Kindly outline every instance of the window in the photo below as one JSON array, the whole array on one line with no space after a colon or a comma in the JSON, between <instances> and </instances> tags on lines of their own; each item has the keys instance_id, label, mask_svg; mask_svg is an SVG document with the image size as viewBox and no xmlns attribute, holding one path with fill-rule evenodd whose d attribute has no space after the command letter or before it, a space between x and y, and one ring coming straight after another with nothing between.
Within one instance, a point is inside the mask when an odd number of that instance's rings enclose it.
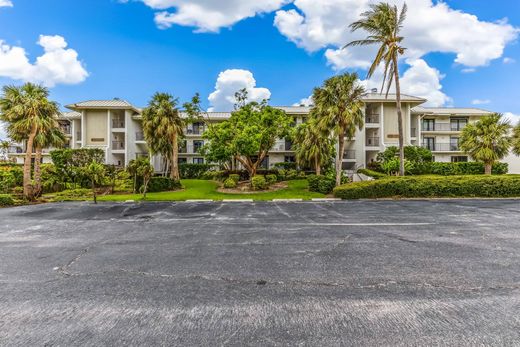
<instances>
[{"instance_id":1,"label":"window","mask_svg":"<svg viewBox=\"0 0 520 347\"><path fill-rule=\"evenodd\" d=\"M453 163L462 162L468 162L468 157L466 156L452 156L451 158L451 162Z\"/></svg>"},{"instance_id":2,"label":"window","mask_svg":"<svg viewBox=\"0 0 520 347\"><path fill-rule=\"evenodd\" d=\"M467 124L467 118L452 118L450 119L451 127L451 131L461 131Z\"/></svg>"},{"instance_id":3,"label":"window","mask_svg":"<svg viewBox=\"0 0 520 347\"><path fill-rule=\"evenodd\" d=\"M193 134L202 134L204 131L204 123L200 122L196 122L194 123L193 124Z\"/></svg>"},{"instance_id":4,"label":"window","mask_svg":"<svg viewBox=\"0 0 520 347\"><path fill-rule=\"evenodd\" d=\"M194 153L199 153L204 144L204 141L200 140L195 140L194 142L193 140L194 149Z\"/></svg>"},{"instance_id":5,"label":"window","mask_svg":"<svg viewBox=\"0 0 520 347\"><path fill-rule=\"evenodd\" d=\"M450 137L450 151L459 151L459 137Z\"/></svg>"},{"instance_id":6,"label":"window","mask_svg":"<svg viewBox=\"0 0 520 347\"><path fill-rule=\"evenodd\" d=\"M423 142L423 147L426 148L431 151L435 151L435 138L433 137L424 137Z\"/></svg>"},{"instance_id":7,"label":"window","mask_svg":"<svg viewBox=\"0 0 520 347\"><path fill-rule=\"evenodd\" d=\"M204 164L204 158L193 158L193 164Z\"/></svg>"},{"instance_id":8,"label":"window","mask_svg":"<svg viewBox=\"0 0 520 347\"><path fill-rule=\"evenodd\" d=\"M435 120L433 119L423 119L422 128L423 131L434 131L435 129Z\"/></svg>"},{"instance_id":9,"label":"window","mask_svg":"<svg viewBox=\"0 0 520 347\"><path fill-rule=\"evenodd\" d=\"M295 157L296 156L285 156L284 158L284 162L289 163L294 163L296 162Z\"/></svg>"}]
</instances>

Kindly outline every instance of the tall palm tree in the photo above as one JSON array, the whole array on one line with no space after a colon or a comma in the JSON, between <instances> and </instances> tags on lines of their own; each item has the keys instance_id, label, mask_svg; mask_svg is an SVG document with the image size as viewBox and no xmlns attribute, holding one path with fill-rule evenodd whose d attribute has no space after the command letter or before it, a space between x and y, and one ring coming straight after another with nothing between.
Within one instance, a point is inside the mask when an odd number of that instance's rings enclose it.
<instances>
[{"instance_id":1,"label":"tall palm tree","mask_svg":"<svg viewBox=\"0 0 520 347\"><path fill-rule=\"evenodd\" d=\"M60 147L64 145L66 141L66 137L60 128L57 119L57 115L48 115L47 119L43 122L43 126L39 131L34 140L35 148L34 175L34 195L38 196L42 193L41 170L42 153L44 148L55 147Z\"/></svg>"},{"instance_id":2,"label":"tall palm tree","mask_svg":"<svg viewBox=\"0 0 520 347\"><path fill-rule=\"evenodd\" d=\"M363 113L363 102L361 99L365 92L364 87L358 84L358 75L355 73L346 73L341 75L335 76L325 81L322 87L315 88L313 94L314 105L312 111L316 115L318 127L329 134L332 134L338 138L338 152L336 156L336 186L341 184L342 163L346 137L350 139L355 136L356 128L360 129L364 126Z\"/></svg>"},{"instance_id":3,"label":"tall palm tree","mask_svg":"<svg viewBox=\"0 0 520 347\"><path fill-rule=\"evenodd\" d=\"M314 167L316 175L321 175L321 168L327 163L333 152L334 141L328 134L324 134L318 127L315 119L311 116L310 120L297 128L294 137L294 148L297 162L299 166L308 167Z\"/></svg>"},{"instance_id":4,"label":"tall palm tree","mask_svg":"<svg viewBox=\"0 0 520 347\"><path fill-rule=\"evenodd\" d=\"M485 174L489 176L492 172L492 167L495 162L505 157L509 152L511 145L511 139L509 136L511 125L503 118L501 114L495 114L481 118L478 122L469 124L463 129L460 140L460 148L471 156L474 160L485 163Z\"/></svg>"},{"instance_id":5,"label":"tall palm tree","mask_svg":"<svg viewBox=\"0 0 520 347\"><path fill-rule=\"evenodd\" d=\"M7 140L0 140L0 148L2 155L2 157L6 160L8 159L9 149L11 142Z\"/></svg>"},{"instance_id":6,"label":"tall palm tree","mask_svg":"<svg viewBox=\"0 0 520 347\"><path fill-rule=\"evenodd\" d=\"M31 178L31 162L34 146L34 140L40 129L45 126L46 118L50 115L58 114L59 110L57 103L48 100L49 93L48 89L38 85L28 83L20 87L12 86L3 86L3 93L0 97L0 119L8 123L7 132L13 140L26 140L26 150L23 174L24 196L31 200L33 196L33 188Z\"/></svg>"},{"instance_id":7,"label":"tall palm tree","mask_svg":"<svg viewBox=\"0 0 520 347\"><path fill-rule=\"evenodd\" d=\"M171 161L171 172L170 177L176 180L180 180L178 163L179 141L183 134L184 123L177 108L178 100L171 95L166 93L155 93L148 105L142 112L143 122L143 132L148 145L152 154L160 154Z\"/></svg>"},{"instance_id":8,"label":"tall palm tree","mask_svg":"<svg viewBox=\"0 0 520 347\"><path fill-rule=\"evenodd\" d=\"M514 127L512 139L512 147L513 153L517 155L518 156L520 156L520 122L518 125Z\"/></svg>"},{"instance_id":9,"label":"tall palm tree","mask_svg":"<svg viewBox=\"0 0 520 347\"><path fill-rule=\"evenodd\" d=\"M380 3L371 5L369 10L361 14L362 19L351 24L350 27L353 32L360 29L364 30L369 34L365 39L352 41L344 47L356 46L379 45L378 51L368 72L368 78L372 77L379 66L384 65L384 74L381 94L385 88L387 97L393 82L395 83L396 95L396 103L398 118L399 148L400 160L400 175L404 176L405 172L404 165L404 137L402 113L399 69L398 64L399 56L404 54L406 48L401 46L404 37L399 35L406 17L407 7L405 2L400 12L397 7L383 2Z\"/></svg>"}]
</instances>

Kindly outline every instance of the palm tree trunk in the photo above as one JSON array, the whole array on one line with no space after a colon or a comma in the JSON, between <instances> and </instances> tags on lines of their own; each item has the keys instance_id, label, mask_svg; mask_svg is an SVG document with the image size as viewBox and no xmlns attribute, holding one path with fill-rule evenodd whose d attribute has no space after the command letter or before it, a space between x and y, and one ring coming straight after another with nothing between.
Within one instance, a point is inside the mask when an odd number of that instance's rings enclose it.
<instances>
[{"instance_id":1,"label":"palm tree trunk","mask_svg":"<svg viewBox=\"0 0 520 347\"><path fill-rule=\"evenodd\" d=\"M26 199L32 200L33 195L32 193L33 189L31 179L31 163L33 148L34 139L36 135L37 129L35 125L34 125L28 138L27 143L26 153L24 162L23 175L23 185L24 189L23 194Z\"/></svg>"},{"instance_id":2,"label":"palm tree trunk","mask_svg":"<svg viewBox=\"0 0 520 347\"><path fill-rule=\"evenodd\" d=\"M320 165L318 157L316 155L315 160L315 167L316 175L321 175L321 165Z\"/></svg>"},{"instance_id":3,"label":"palm tree trunk","mask_svg":"<svg viewBox=\"0 0 520 347\"><path fill-rule=\"evenodd\" d=\"M95 204L97 204L97 196L96 191L95 182L93 179L91 182L93 195L94 203Z\"/></svg>"},{"instance_id":4,"label":"palm tree trunk","mask_svg":"<svg viewBox=\"0 0 520 347\"><path fill-rule=\"evenodd\" d=\"M396 90L396 104L398 119L399 146L399 155L400 161L399 172L400 176L405 176L404 157L404 139L403 122L401 100L400 84L397 55L392 57L394 68L394 74Z\"/></svg>"},{"instance_id":5,"label":"palm tree trunk","mask_svg":"<svg viewBox=\"0 0 520 347\"><path fill-rule=\"evenodd\" d=\"M492 164L490 163L485 163L485 175L491 175L492 173Z\"/></svg>"},{"instance_id":6,"label":"palm tree trunk","mask_svg":"<svg viewBox=\"0 0 520 347\"><path fill-rule=\"evenodd\" d=\"M338 151L335 165L336 171L336 186L342 185L341 184L342 164L342 160L345 144L345 132L343 128L342 128L339 135L338 142Z\"/></svg>"},{"instance_id":7,"label":"palm tree trunk","mask_svg":"<svg viewBox=\"0 0 520 347\"><path fill-rule=\"evenodd\" d=\"M175 133L172 140L173 140L172 162L171 165L172 170L171 171L171 178L174 180L178 180L180 179L179 175L178 158L178 144L177 133Z\"/></svg>"},{"instance_id":8,"label":"palm tree trunk","mask_svg":"<svg viewBox=\"0 0 520 347\"><path fill-rule=\"evenodd\" d=\"M34 193L33 193L35 197L39 197L40 196L42 191L41 172L41 166L42 150L41 146L37 146L36 148L36 152L34 166L34 176L35 186Z\"/></svg>"}]
</instances>

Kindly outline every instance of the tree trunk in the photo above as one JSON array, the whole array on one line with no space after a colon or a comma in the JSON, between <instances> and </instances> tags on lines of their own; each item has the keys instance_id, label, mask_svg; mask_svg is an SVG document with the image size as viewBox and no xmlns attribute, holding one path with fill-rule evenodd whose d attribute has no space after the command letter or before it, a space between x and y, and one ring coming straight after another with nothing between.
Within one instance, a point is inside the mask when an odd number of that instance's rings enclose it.
<instances>
[{"instance_id":1,"label":"tree trunk","mask_svg":"<svg viewBox=\"0 0 520 347\"><path fill-rule=\"evenodd\" d=\"M34 166L34 174L35 188L33 194L36 198L37 197L41 196L42 191L41 172L42 147L38 146L36 148L36 152Z\"/></svg>"},{"instance_id":2,"label":"tree trunk","mask_svg":"<svg viewBox=\"0 0 520 347\"><path fill-rule=\"evenodd\" d=\"M492 173L492 164L490 163L485 163L485 175L491 175Z\"/></svg>"},{"instance_id":3,"label":"tree trunk","mask_svg":"<svg viewBox=\"0 0 520 347\"><path fill-rule=\"evenodd\" d=\"M396 90L396 103L398 119L399 146L399 155L400 161L399 172L400 176L405 176L404 157L404 137L403 124L402 109L401 100L400 83L399 76L398 63L397 56L393 55L394 74Z\"/></svg>"},{"instance_id":4,"label":"tree trunk","mask_svg":"<svg viewBox=\"0 0 520 347\"><path fill-rule=\"evenodd\" d=\"M95 184L94 180L90 181L92 182L92 188L93 194L94 204L97 204L97 196L96 191Z\"/></svg>"},{"instance_id":5,"label":"tree trunk","mask_svg":"<svg viewBox=\"0 0 520 347\"><path fill-rule=\"evenodd\" d=\"M32 200L33 196L33 188L31 178L31 163L33 148L34 139L36 135L37 129L35 125L34 125L28 138L26 146L26 153L24 162L23 175L23 187L24 189L23 194L26 199Z\"/></svg>"},{"instance_id":6,"label":"tree trunk","mask_svg":"<svg viewBox=\"0 0 520 347\"><path fill-rule=\"evenodd\" d=\"M315 167L316 175L321 175L321 164L320 166L318 157L315 157Z\"/></svg>"},{"instance_id":7,"label":"tree trunk","mask_svg":"<svg viewBox=\"0 0 520 347\"><path fill-rule=\"evenodd\" d=\"M338 152L337 154L335 166L336 170L336 186L337 186L341 185L342 167L342 163L343 155L345 144L345 132L343 128L342 128L339 135L338 140Z\"/></svg>"},{"instance_id":8,"label":"tree trunk","mask_svg":"<svg viewBox=\"0 0 520 347\"><path fill-rule=\"evenodd\" d=\"M171 165L171 178L174 180L179 180L180 178L179 174L178 159L178 144L177 133L175 133L172 140L173 140L172 162Z\"/></svg>"}]
</instances>

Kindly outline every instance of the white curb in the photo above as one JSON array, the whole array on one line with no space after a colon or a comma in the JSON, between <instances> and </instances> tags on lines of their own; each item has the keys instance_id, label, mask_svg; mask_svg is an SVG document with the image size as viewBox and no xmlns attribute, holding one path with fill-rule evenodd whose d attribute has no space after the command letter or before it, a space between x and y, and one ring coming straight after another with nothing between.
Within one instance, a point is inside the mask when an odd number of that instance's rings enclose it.
<instances>
[{"instance_id":1,"label":"white curb","mask_svg":"<svg viewBox=\"0 0 520 347\"><path fill-rule=\"evenodd\" d=\"M253 202L253 199L224 199L223 202Z\"/></svg>"},{"instance_id":2,"label":"white curb","mask_svg":"<svg viewBox=\"0 0 520 347\"><path fill-rule=\"evenodd\" d=\"M312 201L317 202L323 202L336 201L340 201L343 199L337 198L313 198Z\"/></svg>"},{"instance_id":3,"label":"white curb","mask_svg":"<svg viewBox=\"0 0 520 347\"><path fill-rule=\"evenodd\" d=\"M302 199L274 199L271 201L276 202L301 202L304 200Z\"/></svg>"},{"instance_id":4,"label":"white curb","mask_svg":"<svg viewBox=\"0 0 520 347\"><path fill-rule=\"evenodd\" d=\"M123 203L135 203L135 201L133 200L127 200Z\"/></svg>"},{"instance_id":5,"label":"white curb","mask_svg":"<svg viewBox=\"0 0 520 347\"><path fill-rule=\"evenodd\" d=\"M209 199L190 199L192 200L187 200L184 202L190 203L207 202L212 202L215 200Z\"/></svg>"}]
</instances>

